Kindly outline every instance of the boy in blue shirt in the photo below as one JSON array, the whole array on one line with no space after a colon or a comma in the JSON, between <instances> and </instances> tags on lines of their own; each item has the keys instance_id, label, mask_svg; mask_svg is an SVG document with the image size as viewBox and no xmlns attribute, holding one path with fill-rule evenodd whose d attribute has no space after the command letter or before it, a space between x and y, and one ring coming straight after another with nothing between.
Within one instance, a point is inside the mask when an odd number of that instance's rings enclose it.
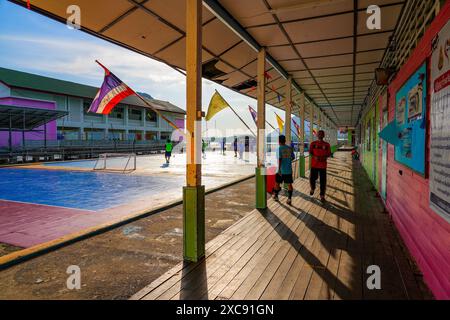
<instances>
[{"instance_id":1,"label":"boy in blue shirt","mask_svg":"<svg viewBox=\"0 0 450 320\"><path fill-rule=\"evenodd\" d=\"M284 182L284 183L288 184L288 197L287 204L291 206L292 200L293 189L292 182L293 184L292 166L292 162L295 157L292 147L286 145L286 137L283 135L279 135L279 147L277 151L278 165L278 171L276 175L276 182L274 190L273 199L278 202L278 194L281 189L280 184Z\"/></svg>"}]
</instances>

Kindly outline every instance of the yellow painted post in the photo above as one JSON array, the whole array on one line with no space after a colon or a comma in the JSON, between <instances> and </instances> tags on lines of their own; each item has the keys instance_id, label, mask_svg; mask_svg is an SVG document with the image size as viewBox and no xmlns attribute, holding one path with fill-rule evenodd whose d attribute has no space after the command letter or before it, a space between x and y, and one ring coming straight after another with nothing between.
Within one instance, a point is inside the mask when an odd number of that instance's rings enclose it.
<instances>
[{"instance_id":1,"label":"yellow painted post","mask_svg":"<svg viewBox=\"0 0 450 320\"><path fill-rule=\"evenodd\" d=\"M266 51L263 47L258 53L257 68L257 156L256 179L256 209L263 209L267 208L267 203L265 171L265 141L266 137L265 132L265 122L266 86L265 68L266 60Z\"/></svg>"},{"instance_id":2,"label":"yellow painted post","mask_svg":"<svg viewBox=\"0 0 450 320\"><path fill-rule=\"evenodd\" d=\"M311 169L311 161L312 159L310 154L311 150L310 148L311 144L314 140L313 130L314 128L314 106L312 102L310 104L310 133L308 149L309 151L309 166Z\"/></svg>"},{"instance_id":3,"label":"yellow painted post","mask_svg":"<svg viewBox=\"0 0 450 320\"><path fill-rule=\"evenodd\" d=\"M285 95L285 128L286 144L289 145L291 144L291 135L292 137L291 128L291 124L292 102L292 79L293 78L289 77L286 82Z\"/></svg>"},{"instance_id":4,"label":"yellow painted post","mask_svg":"<svg viewBox=\"0 0 450 320\"><path fill-rule=\"evenodd\" d=\"M318 115L318 130L322 130L323 129L322 125L323 127L322 116L322 112L319 108Z\"/></svg>"},{"instance_id":5,"label":"yellow painted post","mask_svg":"<svg viewBox=\"0 0 450 320\"><path fill-rule=\"evenodd\" d=\"M299 173L300 177L304 177L306 176L304 151L305 126L305 94L306 93L302 92L300 98L300 110L299 114L300 120L300 128L299 147L299 151L300 155L299 160L299 168L300 172Z\"/></svg>"},{"instance_id":6,"label":"yellow painted post","mask_svg":"<svg viewBox=\"0 0 450 320\"><path fill-rule=\"evenodd\" d=\"M310 103L310 132L309 143L313 142L314 137L313 133L314 125L314 107L313 103Z\"/></svg>"},{"instance_id":7,"label":"yellow painted post","mask_svg":"<svg viewBox=\"0 0 450 320\"><path fill-rule=\"evenodd\" d=\"M292 102L292 78L293 77L289 76L286 82L285 89L285 129L286 145L290 146L291 145L292 137L291 124ZM288 185L284 183L283 187L286 191L288 189Z\"/></svg>"},{"instance_id":8,"label":"yellow painted post","mask_svg":"<svg viewBox=\"0 0 450 320\"><path fill-rule=\"evenodd\" d=\"M184 260L196 262L203 258L205 254L205 188L201 184L201 126L202 110L201 106L202 96L202 7L202 0L186 0L186 111L187 115L186 120L186 127L187 131L186 140L187 145L186 174L186 178L187 186L183 188L183 233Z\"/></svg>"}]
</instances>

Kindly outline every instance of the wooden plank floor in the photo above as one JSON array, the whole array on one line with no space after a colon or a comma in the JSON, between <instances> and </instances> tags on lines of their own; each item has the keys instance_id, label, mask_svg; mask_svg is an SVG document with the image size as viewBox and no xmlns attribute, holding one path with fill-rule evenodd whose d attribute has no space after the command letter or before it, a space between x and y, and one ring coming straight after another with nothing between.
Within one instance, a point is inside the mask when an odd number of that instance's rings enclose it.
<instances>
[{"instance_id":1,"label":"wooden plank floor","mask_svg":"<svg viewBox=\"0 0 450 320\"><path fill-rule=\"evenodd\" d=\"M318 200L318 189L314 197L309 197L309 184L307 179L296 179L292 206L286 205L286 198L281 195L281 203L268 200L268 209L264 211L254 210L207 244L206 258L198 263L181 263L133 296L132 299L230 299L234 300L249 299L427 299L431 297L396 231L362 168L351 160L350 154L341 152L329 161L327 203L323 205ZM381 270L381 290L369 290L366 285L368 276L367 267L371 265L378 265Z\"/></svg>"}]
</instances>

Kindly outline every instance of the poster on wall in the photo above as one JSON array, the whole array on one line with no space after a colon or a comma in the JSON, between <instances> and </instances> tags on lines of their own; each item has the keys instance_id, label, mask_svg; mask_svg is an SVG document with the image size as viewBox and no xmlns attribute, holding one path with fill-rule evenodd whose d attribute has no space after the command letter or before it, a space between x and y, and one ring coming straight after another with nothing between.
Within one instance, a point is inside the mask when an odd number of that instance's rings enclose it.
<instances>
[{"instance_id":1,"label":"poster on wall","mask_svg":"<svg viewBox=\"0 0 450 320\"><path fill-rule=\"evenodd\" d=\"M430 172L430 207L450 223L450 101L449 97L450 93L450 22L448 22L438 35L433 42L433 52L431 60L431 119Z\"/></svg>"},{"instance_id":2,"label":"poster on wall","mask_svg":"<svg viewBox=\"0 0 450 320\"><path fill-rule=\"evenodd\" d=\"M406 82L396 94L396 111L395 115L399 136L399 142L395 147L395 160L423 175L425 174L425 165L426 117L426 106L427 66L425 62Z\"/></svg>"},{"instance_id":3,"label":"poster on wall","mask_svg":"<svg viewBox=\"0 0 450 320\"><path fill-rule=\"evenodd\" d=\"M406 103L406 99L407 98L403 97L397 102L396 115L397 125L403 125L405 121L405 113Z\"/></svg>"}]
</instances>

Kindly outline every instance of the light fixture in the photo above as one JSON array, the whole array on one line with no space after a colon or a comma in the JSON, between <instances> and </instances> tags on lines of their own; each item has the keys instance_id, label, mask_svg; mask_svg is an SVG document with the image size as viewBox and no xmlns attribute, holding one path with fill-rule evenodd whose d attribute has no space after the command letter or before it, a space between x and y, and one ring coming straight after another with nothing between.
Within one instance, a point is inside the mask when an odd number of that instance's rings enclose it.
<instances>
[{"instance_id":1,"label":"light fixture","mask_svg":"<svg viewBox=\"0 0 450 320\"><path fill-rule=\"evenodd\" d=\"M389 81L392 76L395 72L395 68L389 68L391 67L387 68L379 68L375 69L375 74L376 84L379 85L385 85L389 84ZM369 95L370 93L370 88L369 90Z\"/></svg>"}]
</instances>

